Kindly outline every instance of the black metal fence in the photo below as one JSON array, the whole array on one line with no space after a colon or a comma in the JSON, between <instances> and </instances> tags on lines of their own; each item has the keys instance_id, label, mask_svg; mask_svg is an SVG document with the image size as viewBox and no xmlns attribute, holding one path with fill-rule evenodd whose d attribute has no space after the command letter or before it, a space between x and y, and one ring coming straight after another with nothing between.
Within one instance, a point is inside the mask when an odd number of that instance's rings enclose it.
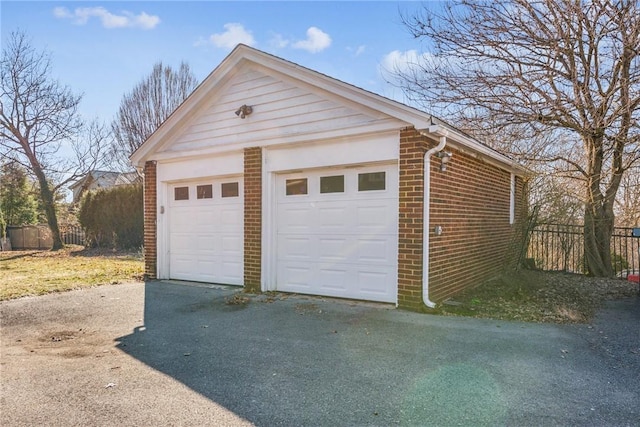
<instances>
[{"instance_id":1,"label":"black metal fence","mask_svg":"<svg viewBox=\"0 0 640 427\"><path fill-rule=\"evenodd\" d=\"M530 236L527 257L533 260L536 268L548 271L563 271L584 274L586 270L584 258L584 248L583 225L551 224L538 224L533 229ZM611 239L612 266L616 275L623 277L640 271L640 237L633 237L633 228L623 227L615 227Z\"/></svg>"}]
</instances>

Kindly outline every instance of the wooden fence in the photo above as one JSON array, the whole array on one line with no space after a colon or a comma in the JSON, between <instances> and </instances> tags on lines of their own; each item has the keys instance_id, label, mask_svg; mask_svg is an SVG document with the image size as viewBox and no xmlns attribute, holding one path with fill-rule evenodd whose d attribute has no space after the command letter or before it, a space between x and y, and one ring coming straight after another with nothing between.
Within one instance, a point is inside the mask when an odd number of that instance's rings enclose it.
<instances>
[{"instance_id":1,"label":"wooden fence","mask_svg":"<svg viewBox=\"0 0 640 427\"><path fill-rule=\"evenodd\" d=\"M527 257L533 260L536 268L549 271L561 271L584 274L585 273L583 225L551 224L538 224L532 230L530 236ZM621 277L625 277L629 274L640 272L640 237L633 235L633 228L623 227L615 227L611 239L612 264L615 274Z\"/></svg>"},{"instance_id":2,"label":"wooden fence","mask_svg":"<svg viewBox=\"0 0 640 427\"><path fill-rule=\"evenodd\" d=\"M7 234L13 250L40 249L51 249L53 242L49 228L45 225L28 225L24 226L7 226ZM83 245L85 240L84 232L81 227L75 226L61 225L60 227L63 243L70 244Z\"/></svg>"}]
</instances>

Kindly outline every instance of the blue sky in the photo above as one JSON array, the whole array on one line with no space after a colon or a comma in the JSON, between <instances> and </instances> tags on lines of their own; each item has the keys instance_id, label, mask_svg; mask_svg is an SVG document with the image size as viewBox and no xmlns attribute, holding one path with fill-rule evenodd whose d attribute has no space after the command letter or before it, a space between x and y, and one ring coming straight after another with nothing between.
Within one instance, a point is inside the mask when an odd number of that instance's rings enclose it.
<instances>
[{"instance_id":1,"label":"blue sky","mask_svg":"<svg viewBox=\"0 0 640 427\"><path fill-rule=\"evenodd\" d=\"M420 48L419 41L413 39L401 23L400 12L417 12L422 3L410 1L398 2L374 1L291 1L287 2L267 1L194 1L190 2L158 1L116 2L10 1L1 0L0 5L1 36L3 45L10 32L19 29L27 33L36 49L45 49L52 54L53 76L77 92L84 94L80 110L85 117L110 122L116 114L122 96L133 89L138 82L150 73L154 64L159 61L177 67L181 61L188 62L200 82L218 65L237 43L243 43L387 97L403 101L400 91L386 83L379 70L382 65L414 55Z\"/></svg>"}]
</instances>

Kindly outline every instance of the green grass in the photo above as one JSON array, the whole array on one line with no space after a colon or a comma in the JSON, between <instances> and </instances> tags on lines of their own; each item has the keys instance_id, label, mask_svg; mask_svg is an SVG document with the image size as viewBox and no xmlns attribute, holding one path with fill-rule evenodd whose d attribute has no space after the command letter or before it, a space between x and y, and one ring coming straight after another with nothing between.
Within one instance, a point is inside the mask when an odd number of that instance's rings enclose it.
<instances>
[{"instance_id":1,"label":"green grass","mask_svg":"<svg viewBox=\"0 0 640 427\"><path fill-rule=\"evenodd\" d=\"M110 251L87 250L79 246L71 246L59 251L10 251L0 252L0 300L4 300L96 286L142 280L144 265L140 254L123 254Z\"/></svg>"}]
</instances>

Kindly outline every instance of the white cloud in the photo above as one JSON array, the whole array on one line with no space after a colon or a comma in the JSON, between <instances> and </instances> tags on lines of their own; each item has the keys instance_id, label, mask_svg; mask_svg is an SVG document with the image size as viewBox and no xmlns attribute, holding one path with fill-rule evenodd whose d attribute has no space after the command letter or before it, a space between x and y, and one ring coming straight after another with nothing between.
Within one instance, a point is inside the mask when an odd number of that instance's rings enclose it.
<instances>
[{"instance_id":1,"label":"white cloud","mask_svg":"<svg viewBox=\"0 0 640 427\"><path fill-rule=\"evenodd\" d=\"M281 49L287 47L290 43L290 41L286 39L280 34L274 34L270 40L269 42L270 46L271 46L277 49Z\"/></svg>"},{"instance_id":2,"label":"white cloud","mask_svg":"<svg viewBox=\"0 0 640 427\"><path fill-rule=\"evenodd\" d=\"M306 31L307 36L307 40L302 40L297 42L292 45L293 48L306 50L311 53L316 53L322 51L330 46L332 41L330 36L326 33L316 27L311 27Z\"/></svg>"},{"instance_id":3,"label":"white cloud","mask_svg":"<svg viewBox=\"0 0 640 427\"><path fill-rule=\"evenodd\" d=\"M353 56L357 57L358 56L365 52L367 49L366 45L361 45L356 48L348 47L346 48L348 52L352 52L353 54Z\"/></svg>"},{"instance_id":4,"label":"white cloud","mask_svg":"<svg viewBox=\"0 0 640 427\"><path fill-rule=\"evenodd\" d=\"M424 58L419 54L417 50L410 50L403 52L396 50L394 50L383 57L381 65L385 71L393 73L398 71L402 73L409 71L424 61Z\"/></svg>"},{"instance_id":5,"label":"white cloud","mask_svg":"<svg viewBox=\"0 0 640 427\"><path fill-rule=\"evenodd\" d=\"M57 7L53 9L53 13L56 18L72 18L73 16L69 11L69 10L63 7Z\"/></svg>"},{"instance_id":6,"label":"white cloud","mask_svg":"<svg viewBox=\"0 0 640 427\"><path fill-rule=\"evenodd\" d=\"M150 15L144 12L137 15L127 11L123 11L120 15L113 14L103 7L95 7L77 8L72 11L64 7L57 7L52 11L55 17L61 19L71 19L76 25L85 25L92 18L96 18L100 20L104 28L112 29L115 28L138 28L147 30L155 28L161 22L159 17L155 15Z\"/></svg>"},{"instance_id":7,"label":"white cloud","mask_svg":"<svg viewBox=\"0 0 640 427\"><path fill-rule=\"evenodd\" d=\"M233 49L236 45L240 43L251 46L255 45L255 41L251 32L247 30L239 23L228 23L224 25L225 32L210 35L210 42L217 47L222 48Z\"/></svg>"}]
</instances>

